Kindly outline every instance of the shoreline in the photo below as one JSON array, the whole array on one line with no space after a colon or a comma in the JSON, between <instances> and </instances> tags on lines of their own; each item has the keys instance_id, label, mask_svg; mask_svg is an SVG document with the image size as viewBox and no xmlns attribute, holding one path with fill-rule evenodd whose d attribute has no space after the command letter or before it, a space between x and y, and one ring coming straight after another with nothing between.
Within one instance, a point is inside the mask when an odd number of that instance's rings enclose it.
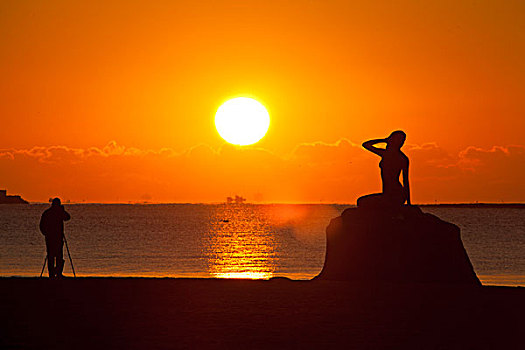
<instances>
[{"instance_id":1,"label":"shoreline","mask_svg":"<svg viewBox=\"0 0 525 350\"><path fill-rule=\"evenodd\" d=\"M454 349L463 348L506 348L519 344L524 323L522 315L525 311L525 288L500 286L467 287L458 285L381 283L322 281L295 281L279 278L264 281L256 280L145 278L88 277L59 280L11 277L0 279L1 310L3 315L3 335L0 340L2 348L122 348L140 349L187 348L362 348L376 349L397 348L411 349L432 348Z\"/></svg>"},{"instance_id":2,"label":"shoreline","mask_svg":"<svg viewBox=\"0 0 525 350\"><path fill-rule=\"evenodd\" d=\"M179 275L153 276L155 275L101 275L97 274L89 275L83 275L75 277L72 274L68 273L64 276L66 280L75 279L112 279L116 280L123 279L168 280L231 280L254 281L288 280L294 282L306 282L313 281L314 277L296 278L292 278L284 276L276 276L269 278L252 279L250 278L225 278L209 276ZM520 282L524 277L512 275L507 276L497 275L477 275L481 282L483 287L497 287L520 288L525 288L525 283ZM46 269L42 277L35 275L0 275L0 280L5 279L32 279L39 280L48 279ZM493 277L500 277L501 280L508 280L513 277L519 277L520 278L518 282L511 281L510 284L501 284L486 282L498 280Z\"/></svg>"}]
</instances>

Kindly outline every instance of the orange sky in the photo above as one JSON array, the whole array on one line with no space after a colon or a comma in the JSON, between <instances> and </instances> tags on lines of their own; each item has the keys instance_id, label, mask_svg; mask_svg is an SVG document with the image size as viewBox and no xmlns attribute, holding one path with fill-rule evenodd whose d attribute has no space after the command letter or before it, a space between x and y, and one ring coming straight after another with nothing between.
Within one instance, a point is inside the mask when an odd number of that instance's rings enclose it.
<instances>
[{"instance_id":1,"label":"orange sky","mask_svg":"<svg viewBox=\"0 0 525 350\"><path fill-rule=\"evenodd\" d=\"M391 2L313 1L51 1L0 1L0 186L31 200L44 200L56 194L66 199L103 202L126 201L196 202L219 201L237 192L252 200L298 202L354 202L358 195L380 190L378 160L358 146L366 139L387 136L392 130L402 128L408 135L406 150L411 159L413 202L525 201L525 52L525 1L399 1ZM212 124L215 111L223 101L238 95L255 97L269 108L272 121L269 133L254 148L240 149L225 145Z\"/></svg>"}]
</instances>

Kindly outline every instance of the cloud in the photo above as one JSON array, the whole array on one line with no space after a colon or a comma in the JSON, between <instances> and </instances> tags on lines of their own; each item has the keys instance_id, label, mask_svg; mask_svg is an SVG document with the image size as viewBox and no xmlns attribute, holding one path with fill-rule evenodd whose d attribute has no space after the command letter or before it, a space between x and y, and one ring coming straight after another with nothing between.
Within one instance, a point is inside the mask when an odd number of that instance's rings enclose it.
<instances>
[{"instance_id":1,"label":"cloud","mask_svg":"<svg viewBox=\"0 0 525 350\"><path fill-rule=\"evenodd\" d=\"M463 166L468 167L476 168L478 169L493 165L504 166L514 166L516 161L525 160L525 146L514 145L505 147L501 146L495 146L487 150L472 146L467 148L459 154L460 159Z\"/></svg>"},{"instance_id":2,"label":"cloud","mask_svg":"<svg viewBox=\"0 0 525 350\"><path fill-rule=\"evenodd\" d=\"M222 201L227 195L240 194L252 200L295 202L341 202L354 203L357 197L367 193L380 191L381 186L378 165L378 158L346 138L333 143L316 142L300 144L288 155L278 155L261 148L242 148L226 145L216 150L206 145L198 145L180 153L168 148L157 150L144 150L117 144L114 140L103 147L73 148L64 146L34 147L30 149L0 149L0 186L21 194L31 200L44 200L57 194L65 199L107 202L121 201L194 202ZM420 145L406 145L405 150L411 161L410 172L414 202L501 201L524 201L525 193L521 182L525 175L525 146L495 146L489 149L469 147L456 154L451 154L434 143Z\"/></svg>"},{"instance_id":3,"label":"cloud","mask_svg":"<svg viewBox=\"0 0 525 350\"><path fill-rule=\"evenodd\" d=\"M489 149L485 149L474 147L468 147L459 154L459 166L471 170L469 177L471 181L470 185L480 179L483 181L484 190L495 194L494 201L510 201L521 202L525 200L525 187L523 184L525 177L525 146L515 145L510 146L495 146Z\"/></svg>"},{"instance_id":4,"label":"cloud","mask_svg":"<svg viewBox=\"0 0 525 350\"><path fill-rule=\"evenodd\" d=\"M353 143L346 139L341 139L332 144L323 142L305 143L298 145L293 151L290 158L297 161L302 161L308 164L328 164L339 163L343 160L348 159L363 158L363 152L360 152L361 147Z\"/></svg>"}]
</instances>

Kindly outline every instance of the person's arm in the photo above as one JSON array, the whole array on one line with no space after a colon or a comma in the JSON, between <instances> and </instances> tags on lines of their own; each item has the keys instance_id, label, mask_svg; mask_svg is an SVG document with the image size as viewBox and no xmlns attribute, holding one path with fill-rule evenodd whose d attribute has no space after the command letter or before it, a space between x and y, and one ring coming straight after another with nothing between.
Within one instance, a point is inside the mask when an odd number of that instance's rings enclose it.
<instances>
[{"instance_id":1,"label":"person's arm","mask_svg":"<svg viewBox=\"0 0 525 350\"><path fill-rule=\"evenodd\" d=\"M46 233L46 226L44 222L45 221L44 218L44 214L42 214L41 219L39 224L39 228L43 236L44 235L45 237Z\"/></svg>"},{"instance_id":2,"label":"person's arm","mask_svg":"<svg viewBox=\"0 0 525 350\"><path fill-rule=\"evenodd\" d=\"M407 205L411 205L410 193L409 178L409 162L407 157L405 166L403 169L403 185L406 195L407 201Z\"/></svg>"},{"instance_id":3,"label":"person's arm","mask_svg":"<svg viewBox=\"0 0 525 350\"><path fill-rule=\"evenodd\" d=\"M71 217L69 213L65 211L64 207L62 206L63 211L64 215L63 220L66 221L70 220L71 218Z\"/></svg>"},{"instance_id":4,"label":"person's arm","mask_svg":"<svg viewBox=\"0 0 525 350\"><path fill-rule=\"evenodd\" d=\"M373 146L379 143L385 143L388 141L385 139L372 139L374 140L370 140L363 143L362 146L369 151L374 153L382 157L386 149L380 148Z\"/></svg>"}]
</instances>

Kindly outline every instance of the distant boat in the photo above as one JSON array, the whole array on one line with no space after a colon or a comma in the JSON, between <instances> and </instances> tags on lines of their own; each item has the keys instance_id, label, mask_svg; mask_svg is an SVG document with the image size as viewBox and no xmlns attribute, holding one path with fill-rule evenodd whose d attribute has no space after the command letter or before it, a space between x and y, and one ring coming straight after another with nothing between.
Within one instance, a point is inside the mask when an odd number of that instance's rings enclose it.
<instances>
[{"instance_id":1,"label":"distant boat","mask_svg":"<svg viewBox=\"0 0 525 350\"><path fill-rule=\"evenodd\" d=\"M16 195L7 195L7 190L0 190L0 204L27 204L29 203L25 200L20 197L22 196Z\"/></svg>"},{"instance_id":2,"label":"distant boat","mask_svg":"<svg viewBox=\"0 0 525 350\"><path fill-rule=\"evenodd\" d=\"M234 198L230 197L227 197L226 202L228 204L234 204L232 203L238 204L242 204L247 200L241 196L236 195Z\"/></svg>"}]
</instances>

